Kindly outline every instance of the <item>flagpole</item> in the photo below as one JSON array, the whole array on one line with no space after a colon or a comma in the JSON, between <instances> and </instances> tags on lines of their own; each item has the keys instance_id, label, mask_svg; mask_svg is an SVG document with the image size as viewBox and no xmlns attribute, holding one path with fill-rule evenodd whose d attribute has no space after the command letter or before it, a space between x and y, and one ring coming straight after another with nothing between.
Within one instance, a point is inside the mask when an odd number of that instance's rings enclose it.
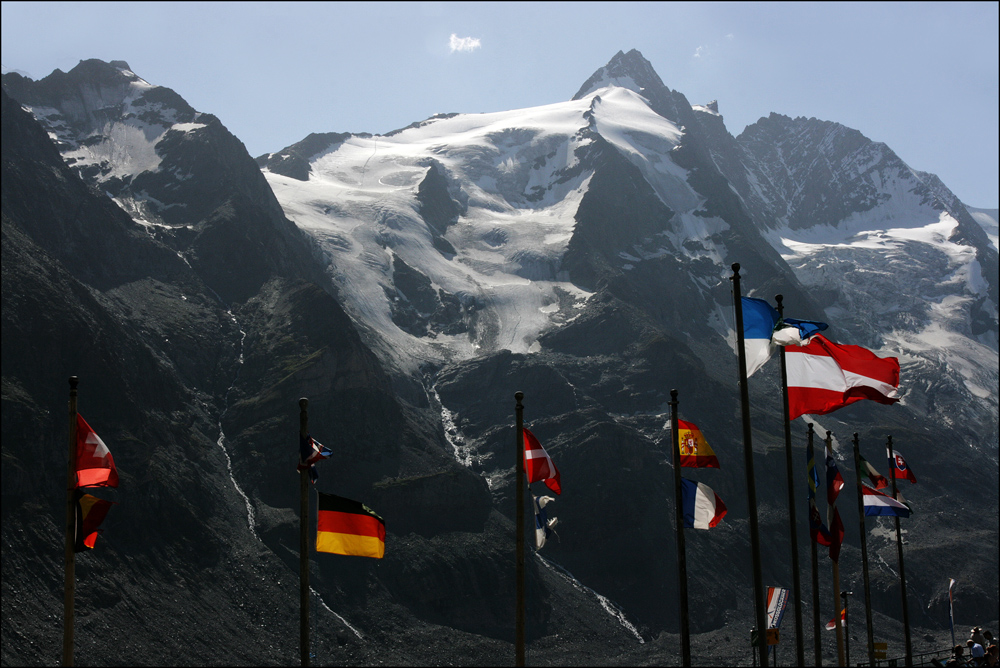
<instances>
[{"instance_id":1,"label":"flagpole","mask_svg":"<svg viewBox=\"0 0 1000 668\"><path fill-rule=\"evenodd\" d=\"M861 459L858 433L856 431L853 435L853 445L856 476L856 482L861 542L866 620L867 645L869 665L876 666L874 650L873 628L867 546L866 527L861 474Z\"/></svg>"},{"instance_id":2,"label":"flagpole","mask_svg":"<svg viewBox=\"0 0 1000 668\"><path fill-rule=\"evenodd\" d=\"M814 649L814 663L817 668L822 667L821 626L818 575L817 552L817 545L810 530L811 563L812 577L813 623ZM808 423L808 452L814 456L813 444L814 434L814 424Z\"/></svg>"},{"instance_id":3,"label":"flagpole","mask_svg":"<svg viewBox=\"0 0 1000 668\"><path fill-rule=\"evenodd\" d=\"M779 346L781 377L783 396L784 425L786 460L786 473L788 481L788 498L791 550L791 563L793 579L794 602L796 637L796 651L797 665L801 666L805 665L804 655L800 581L795 501L790 419L788 392L786 359L784 346ZM779 294L775 296L779 317L783 317L783 295Z\"/></svg>"},{"instance_id":4,"label":"flagpole","mask_svg":"<svg viewBox=\"0 0 1000 668\"><path fill-rule=\"evenodd\" d=\"M751 548L756 627L759 629L758 642L762 665L767 659L766 617L761 561L754 474L747 375L746 354L744 340L739 264L734 262L731 266L733 271L732 281L736 322L739 378L744 447L745 470L747 483L748 506Z\"/></svg>"},{"instance_id":5,"label":"flagpole","mask_svg":"<svg viewBox=\"0 0 1000 668\"><path fill-rule=\"evenodd\" d=\"M902 618L904 629L905 653L906 665L912 665L912 649L907 600L905 578L902 542L901 538L900 519L898 515L894 517L895 525L901 589L902 611ZM897 499L897 489L895 472L896 468L892 448L892 438L890 434L887 438L887 450L890 461L890 467L893 498Z\"/></svg>"},{"instance_id":6,"label":"flagpole","mask_svg":"<svg viewBox=\"0 0 1000 668\"><path fill-rule=\"evenodd\" d=\"M64 604L64 632L62 662L62 666L74 666L75 578L75 562L74 539L76 515L75 510L76 468L77 414L78 376L71 376L68 380L70 388L68 412L69 424L66 514L64 555L65 573Z\"/></svg>"},{"instance_id":7,"label":"flagpole","mask_svg":"<svg viewBox=\"0 0 1000 668\"><path fill-rule=\"evenodd\" d=\"M525 665L525 598L524 583L525 573L524 544L524 529L525 525L524 512L524 447L523 420L523 392L517 391L514 396L516 401L515 411L516 415L516 489L515 493L516 527L516 603L515 626L515 665L520 667Z\"/></svg>"},{"instance_id":8,"label":"flagpole","mask_svg":"<svg viewBox=\"0 0 1000 668\"><path fill-rule=\"evenodd\" d=\"M835 612L835 628L838 657L838 666L845 667L844 638L842 624L842 609L840 603L840 586L839 563L839 553L838 560L833 560L833 580ZM832 439L833 435L831 431L827 430L825 442L826 453L832 457ZM828 508L828 521L830 525L831 535L833 534L833 516L832 512L835 508L835 503L832 507Z\"/></svg>"},{"instance_id":9,"label":"flagpole","mask_svg":"<svg viewBox=\"0 0 1000 668\"><path fill-rule=\"evenodd\" d=\"M309 610L309 550L308 546L309 500L308 494L309 482L309 471L307 466L300 473L299 489L300 495L300 631L300 658L302 667L306 667L310 665ZM308 437L308 398L300 398L299 402L300 412L300 440Z\"/></svg>"},{"instance_id":10,"label":"flagpole","mask_svg":"<svg viewBox=\"0 0 1000 668\"><path fill-rule=\"evenodd\" d=\"M671 409L671 438L673 453L673 460L675 491L675 518L677 537L677 544L681 633L682 665L686 668L691 667L691 653L688 614L688 600L684 522L682 485L678 415L678 393L677 389L672 389L670 405Z\"/></svg>"}]
</instances>

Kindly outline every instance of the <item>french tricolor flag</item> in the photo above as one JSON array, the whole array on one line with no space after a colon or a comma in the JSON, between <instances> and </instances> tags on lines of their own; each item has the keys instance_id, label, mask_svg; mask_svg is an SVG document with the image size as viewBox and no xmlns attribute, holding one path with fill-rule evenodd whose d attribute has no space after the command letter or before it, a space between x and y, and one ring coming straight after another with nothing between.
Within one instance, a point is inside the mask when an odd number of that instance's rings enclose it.
<instances>
[{"instance_id":1,"label":"french tricolor flag","mask_svg":"<svg viewBox=\"0 0 1000 668\"><path fill-rule=\"evenodd\" d=\"M717 525L727 513L727 508L718 495L709 487L702 483L698 483L681 477L684 524L685 528L708 529Z\"/></svg>"},{"instance_id":2,"label":"french tricolor flag","mask_svg":"<svg viewBox=\"0 0 1000 668\"><path fill-rule=\"evenodd\" d=\"M862 484L864 512L866 516L885 516L910 517L910 510L902 503L883 493Z\"/></svg>"},{"instance_id":3,"label":"french tricolor flag","mask_svg":"<svg viewBox=\"0 0 1000 668\"><path fill-rule=\"evenodd\" d=\"M817 333L806 346L786 346L786 358L790 420L805 414L826 414L855 402L867 399L891 405L899 401L898 392L900 368L897 358L881 358L861 346L836 344Z\"/></svg>"}]
</instances>

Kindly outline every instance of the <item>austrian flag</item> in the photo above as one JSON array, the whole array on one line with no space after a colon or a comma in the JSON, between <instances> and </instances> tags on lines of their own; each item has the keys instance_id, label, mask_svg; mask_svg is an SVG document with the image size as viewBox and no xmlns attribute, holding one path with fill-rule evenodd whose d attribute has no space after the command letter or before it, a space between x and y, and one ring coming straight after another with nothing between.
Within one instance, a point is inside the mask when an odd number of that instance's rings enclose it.
<instances>
[{"instance_id":1,"label":"austrian flag","mask_svg":"<svg viewBox=\"0 0 1000 668\"><path fill-rule=\"evenodd\" d=\"M786 346L786 356L790 420L805 414L826 414L855 402L867 399L891 405L899 401L898 392L900 368L897 358L881 358L861 346L836 344L817 333L806 346Z\"/></svg>"},{"instance_id":2,"label":"austrian flag","mask_svg":"<svg viewBox=\"0 0 1000 668\"><path fill-rule=\"evenodd\" d=\"M552 460L536 438L526 427L523 432L525 450L524 455L524 465L528 478L529 483L543 481L547 487L557 494L561 494L560 475Z\"/></svg>"}]
</instances>

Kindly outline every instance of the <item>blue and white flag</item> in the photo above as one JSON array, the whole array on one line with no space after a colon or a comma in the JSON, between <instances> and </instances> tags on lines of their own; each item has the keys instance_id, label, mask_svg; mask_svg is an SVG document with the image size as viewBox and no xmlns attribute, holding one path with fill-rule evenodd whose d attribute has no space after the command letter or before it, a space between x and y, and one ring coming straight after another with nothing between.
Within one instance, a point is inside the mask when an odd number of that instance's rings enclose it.
<instances>
[{"instance_id":1,"label":"blue and white flag","mask_svg":"<svg viewBox=\"0 0 1000 668\"><path fill-rule=\"evenodd\" d=\"M769 360L778 346L803 345L815 334L828 328L826 323L788 318L781 318L776 310L767 302L758 298L741 297L743 320L744 345L746 354L748 378Z\"/></svg>"},{"instance_id":2,"label":"blue and white flag","mask_svg":"<svg viewBox=\"0 0 1000 668\"><path fill-rule=\"evenodd\" d=\"M684 528L708 529L717 525L727 513L726 507L719 496L707 485L682 478L682 493Z\"/></svg>"},{"instance_id":3,"label":"blue and white flag","mask_svg":"<svg viewBox=\"0 0 1000 668\"><path fill-rule=\"evenodd\" d=\"M747 374L748 378L766 363L776 349L771 340L774 329L779 320L778 312L764 300L747 297L741 297L742 308L744 348L746 356Z\"/></svg>"},{"instance_id":4,"label":"blue and white flag","mask_svg":"<svg viewBox=\"0 0 1000 668\"><path fill-rule=\"evenodd\" d=\"M540 549L544 546L549 535L554 533L553 528L559 521L555 518L548 518L545 506L556 499L550 496L535 497L532 493L532 498L535 517L536 545L536 549Z\"/></svg>"},{"instance_id":5,"label":"blue and white flag","mask_svg":"<svg viewBox=\"0 0 1000 668\"><path fill-rule=\"evenodd\" d=\"M864 512L866 516L885 516L910 517L910 509L902 503L885 494L863 484L862 485Z\"/></svg>"}]
</instances>

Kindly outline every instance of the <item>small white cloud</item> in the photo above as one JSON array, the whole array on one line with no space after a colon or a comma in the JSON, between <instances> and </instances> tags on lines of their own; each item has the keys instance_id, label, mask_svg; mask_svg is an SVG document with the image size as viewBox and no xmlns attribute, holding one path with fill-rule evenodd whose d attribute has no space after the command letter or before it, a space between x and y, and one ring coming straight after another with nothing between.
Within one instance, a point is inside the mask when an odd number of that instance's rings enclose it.
<instances>
[{"instance_id":1,"label":"small white cloud","mask_svg":"<svg viewBox=\"0 0 1000 668\"><path fill-rule=\"evenodd\" d=\"M734 34L730 33L726 35L726 39L731 40L735 39L734 38Z\"/></svg>"},{"instance_id":2,"label":"small white cloud","mask_svg":"<svg viewBox=\"0 0 1000 668\"><path fill-rule=\"evenodd\" d=\"M449 44L451 52L460 51L473 51L481 47L481 42L480 38L464 37L459 38L456 34L452 33L450 37Z\"/></svg>"},{"instance_id":3,"label":"small white cloud","mask_svg":"<svg viewBox=\"0 0 1000 668\"><path fill-rule=\"evenodd\" d=\"M701 58L703 54L707 52L707 47L703 46L698 46L695 51L693 55L694 58Z\"/></svg>"}]
</instances>

